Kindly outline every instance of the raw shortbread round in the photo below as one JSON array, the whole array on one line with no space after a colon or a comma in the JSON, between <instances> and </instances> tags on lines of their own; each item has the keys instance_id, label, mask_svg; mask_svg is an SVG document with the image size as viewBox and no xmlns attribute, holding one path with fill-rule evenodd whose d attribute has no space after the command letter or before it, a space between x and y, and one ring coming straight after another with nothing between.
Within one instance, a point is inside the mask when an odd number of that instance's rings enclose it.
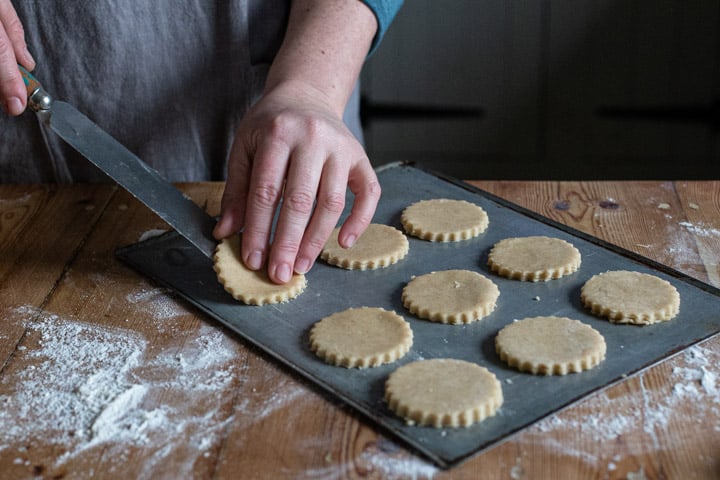
<instances>
[{"instance_id":1,"label":"raw shortbread round","mask_svg":"<svg viewBox=\"0 0 720 480\"><path fill-rule=\"evenodd\" d=\"M609 271L594 276L587 281L581 289L581 298L584 306L590 309L594 314L608 318L611 322L647 325L662 321L670 320L678 314L680 305L680 296L677 290L668 282L655 276L632 271Z\"/></svg>"},{"instance_id":2,"label":"raw shortbread round","mask_svg":"<svg viewBox=\"0 0 720 480\"><path fill-rule=\"evenodd\" d=\"M248 269L244 264L240 255L240 238L237 234L221 241L216 248L214 256L214 267L218 280L235 299L250 305L258 305L278 303L287 301L296 297L303 291L306 285L306 280L304 275L295 274L288 283L280 285L273 283L269 278L265 269L254 271Z\"/></svg>"},{"instance_id":3,"label":"raw shortbread round","mask_svg":"<svg viewBox=\"0 0 720 480\"><path fill-rule=\"evenodd\" d=\"M476 237L486 230L488 226L488 217L485 211L479 206L463 200L441 199L432 199L417 202L405 208L401 216L401 221L404 229L409 234L422 239L435 242L450 242L459 241Z\"/></svg>"},{"instance_id":4,"label":"raw shortbread round","mask_svg":"<svg viewBox=\"0 0 720 480\"><path fill-rule=\"evenodd\" d=\"M447 270L427 274L413 278L404 288L402 294L403 305L412 313L422 318L437 322L454 324L469 323L484 317L493 311L500 293L496 285L490 280L479 273L467 270Z\"/></svg>"},{"instance_id":5,"label":"raw shortbread round","mask_svg":"<svg viewBox=\"0 0 720 480\"><path fill-rule=\"evenodd\" d=\"M408 352L413 342L413 334L409 324L397 313L380 308L363 307L348 309L331 315L314 324L310 332L310 347L320 358L333 365L351 368L356 367L361 368L372 367L396 361Z\"/></svg>"},{"instance_id":6,"label":"raw shortbread round","mask_svg":"<svg viewBox=\"0 0 720 480\"><path fill-rule=\"evenodd\" d=\"M385 385L385 400L393 412L406 419L407 424L429 425L436 428L451 427L465 427L494 415L503 403L503 396L501 386L494 374L477 364L461 360L449 359L432 359L418 361L404 365L393 372L388 378Z\"/></svg>"},{"instance_id":7,"label":"raw shortbread round","mask_svg":"<svg viewBox=\"0 0 720 480\"><path fill-rule=\"evenodd\" d=\"M561 239L542 236L532 236L528 237L506 238L496 243L489 252L488 263L491 270L506 278L527 281L546 281L559 278L577 271L581 263L581 254L572 244Z\"/></svg>"},{"instance_id":8,"label":"raw shortbread round","mask_svg":"<svg viewBox=\"0 0 720 480\"><path fill-rule=\"evenodd\" d=\"M502 361L519 370L538 375L564 375L593 368L605 358L606 344L603 336L590 326L569 318L551 316L528 318L514 322L501 329L495 339L496 350Z\"/></svg>"},{"instance_id":9,"label":"raw shortbread round","mask_svg":"<svg viewBox=\"0 0 720 480\"><path fill-rule=\"evenodd\" d=\"M364 233L360 236L352 247L346 249L340 246L338 242L339 228L334 229L321 253L321 258L332 265L351 270L362 270L375 269L388 266L398 262L406 256L409 250L409 244L405 235L400 231L390 226L379 224L370 224Z\"/></svg>"}]
</instances>

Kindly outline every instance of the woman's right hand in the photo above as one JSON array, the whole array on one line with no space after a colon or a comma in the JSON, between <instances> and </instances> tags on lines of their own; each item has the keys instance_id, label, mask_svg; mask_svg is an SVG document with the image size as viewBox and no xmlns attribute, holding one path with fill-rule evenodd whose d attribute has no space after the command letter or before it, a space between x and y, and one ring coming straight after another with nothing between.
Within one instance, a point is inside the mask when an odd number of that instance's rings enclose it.
<instances>
[{"instance_id":1,"label":"woman's right hand","mask_svg":"<svg viewBox=\"0 0 720 480\"><path fill-rule=\"evenodd\" d=\"M27 48L24 36L24 29L10 0L0 0L0 103L8 114L15 116L22 114L26 107L27 101L27 93L20 73L16 64L21 64L30 71L34 69L35 63Z\"/></svg>"}]
</instances>

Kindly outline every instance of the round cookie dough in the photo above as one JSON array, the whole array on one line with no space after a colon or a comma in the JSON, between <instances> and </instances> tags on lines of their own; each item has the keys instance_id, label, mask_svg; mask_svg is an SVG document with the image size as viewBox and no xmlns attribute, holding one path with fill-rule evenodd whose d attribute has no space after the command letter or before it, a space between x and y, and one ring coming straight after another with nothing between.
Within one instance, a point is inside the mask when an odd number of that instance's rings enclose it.
<instances>
[{"instance_id":1,"label":"round cookie dough","mask_svg":"<svg viewBox=\"0 0 720 480\"><path fill-rule=\"evenodd\" d=\"M412 362L397 369L388 378L385 385L385 400L392 411L404 418L408 424L428 425L436 428L453 427L467 427L495 414L504 401L501 386L495 375L485 368L467 361L452 359L432 359Z\"/></svg>"},{"instance_id":2,"label":"round cookie dough","mask_svg":"<svg viewBox=\"0 0 720 480\"><path fill-rule=\"evenodd\" d=\"M284 302L297 297L304 289L306 285L306 280L304 275L295 274L288 283L280 285L273 283L269 278L265 269L254 271L248 269L244 264L240 255L240 235L234 235L221 241L217 246L213 258L215 271L219 282L223 285L225 290L238 300L249 305L260 305Z\"/></svg>"},{"instance_id":3,"label":"round cookie dough","mask_svg":"<svg viewBox=\"0 0 720 480\"><path fill-rule=\"evenodd\" d=\"M500 330L495 339L496 350L502 361L519 370L537 375L564 375L591 369L605 358L606 344L603 336L590 326L569 318L548 316L542 317L526 318L509 324Z\"/></svg>"},{"instance_id":4,"label":"round cookie dough","mask_svg":"<svg viewBox=\"0 0 720 480\"><path fill-rule=\"evenodd\" d=\"M468 323L481 319L493 311L500 293L498 287L490 280L479 273L467 270L447 270L434 272L413 278L404 288L402 294L403 305L413 314L425 319L437 322L455 324Z\"/></svg>"},{"instance_id":5,"label":"round cookie dough","mask_svg":"<svg viewBox=\"0 0 720 480\"><path fill-rule=\"evenodd\" d=\"M590 309L592 313L607 318L614 323L627 323L641 325L647 325L672 319L679 313L680 301L680 295L673 285L666 281L653 275L632 271L618 270L605 272L594 276L587 281L581 289L581 299L584 306Z\"/></svg>"},{"instance_id":6,"label":"round cookie dough","mask_svg":"<svg viewBox=\"0 0 720 480\"><path fill-rule=\"evenodd\" d=\"M479 206L463 200L441 199L433 199L419 201L405 208L401 216L401 222L405 231L410 235L433 242L454 242L476 237L486 230L488 226L488 217L485 211Z\"/></svg>"},{"instance_id":7,"label":"round cookie dough","mask_svg":"<svg viewBox=\"0 0 720 480\"><path fill-rule=\"evenodd\" d=\"M543 236L531 236L527 237L507 238L496 243L489 252L488 263L490 270L504 277L524 281L546 281L568 275L578 270L581 263L581 254L572 244L561 239Z\"/></svg>"},{"instance_id":8,"label":"round cookie dough","mask_svg":"<svg viewBox=\"0 0 720 480\"><path fill-rule=\"evenodd\" d=\"M324 318L312 326L310 333L310 349L329 364L351 368L355 367L360 368L373 367L393 362L402 357L409 351L413 342L413 334L409 324L397 313L380 308L360 307L341 311Z\"/></svg>"},{"instance_id":9,"label":"round cookie dough","mask_svg":"<svg viewBox=\"0 0 720 480\"><path fill-rule=\"evenodd\" d=\"M379 224L370 224L364 233L360 236L352 247L348 248L341 247L338 242L339 228L334 229L320 255L323 260L332 265L351 270L362 270L375 269L395 264L406 256L409 250L409 243L405 235L400 231L390 226Z\"/></svg>"}]
</instances>

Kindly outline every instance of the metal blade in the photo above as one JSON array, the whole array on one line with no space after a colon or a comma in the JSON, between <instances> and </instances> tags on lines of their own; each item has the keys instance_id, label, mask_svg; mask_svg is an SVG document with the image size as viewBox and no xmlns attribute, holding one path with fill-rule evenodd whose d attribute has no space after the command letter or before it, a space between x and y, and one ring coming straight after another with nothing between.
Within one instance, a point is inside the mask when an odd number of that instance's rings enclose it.
<instances>
[{"instance_id":1,"label":"metal blade","mask_svg":"<svg viewBox=\"0 0 720 480\"><path fill-rule=\"evenodd\" d=\"M62 101L54 101L51 110L37 113L40 119L65 141L155 213L195 246L207 257L212 257L216 244L212 232L216 221L158 173L72 106Z\"/></svg>"}]
</instances>

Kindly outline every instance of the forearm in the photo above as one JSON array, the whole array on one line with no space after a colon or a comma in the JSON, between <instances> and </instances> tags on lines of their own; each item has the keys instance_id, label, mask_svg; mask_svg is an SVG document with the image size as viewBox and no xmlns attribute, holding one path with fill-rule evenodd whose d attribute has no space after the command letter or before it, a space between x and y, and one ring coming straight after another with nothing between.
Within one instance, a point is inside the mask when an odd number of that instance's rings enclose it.
<instances>
[{"instance_id":1,"label":"forearm","mask_svg":"<svg viewBox=\"0 0 720 480\"><path fill-rule=\"evenodd\" d=\"M309 95L316 101L321 98L330 110L341 116L355 84L377 29L376 17L361 0L293 0L287 31L282 45L270 69L265 88L266 92L279 90L290 95L302 96Z\"/></svg>"}]
</instances>

